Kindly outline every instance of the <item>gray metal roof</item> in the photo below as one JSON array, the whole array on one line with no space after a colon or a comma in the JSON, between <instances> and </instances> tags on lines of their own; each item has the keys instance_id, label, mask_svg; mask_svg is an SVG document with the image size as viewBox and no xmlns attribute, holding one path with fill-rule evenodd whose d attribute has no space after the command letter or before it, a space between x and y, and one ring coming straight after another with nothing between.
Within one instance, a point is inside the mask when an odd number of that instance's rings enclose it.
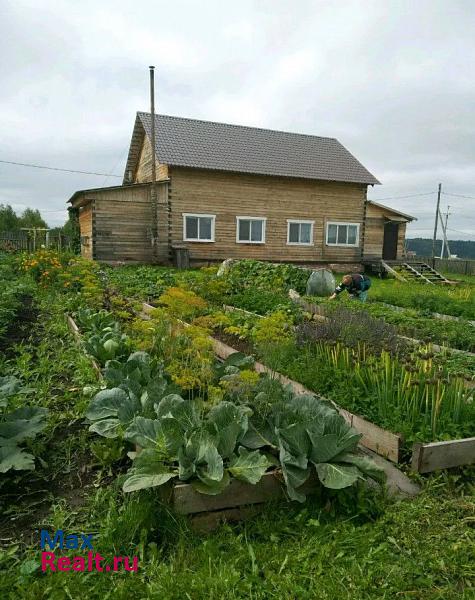
<instances>
[{"instance_id":1,"label":"gray metal roof","mask_svg":"<svg viewBox=\"0 0 475 600\"><path fill-rule=\"evenodd\" d=\"M378 180L336 139L303 134L285 132L162 115L156 115L156 149L157 159L164 164L225 171L368 184L379 184ZM137 139L137 127L141 124L149 138L151 133L151 113L138 112L133 139ZM138 155L131 147L127 170Z\"/></svg>"}]
</instances>

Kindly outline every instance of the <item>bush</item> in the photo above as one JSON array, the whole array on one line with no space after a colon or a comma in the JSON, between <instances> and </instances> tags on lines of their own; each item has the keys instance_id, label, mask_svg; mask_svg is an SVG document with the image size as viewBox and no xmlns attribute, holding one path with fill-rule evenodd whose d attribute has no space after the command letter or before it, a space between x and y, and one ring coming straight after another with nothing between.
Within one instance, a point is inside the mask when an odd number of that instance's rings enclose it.
<instances>
[{"instance_id":1,"label":"bush","mask_svg":"<svg viewBox=\"0 0 475 600\"><path fill-rule=\"evenodd\" d=\"M396 354L405 347L404 342L399 339L396 328L382 320L375 318L363 311L352 311L342 307L338 306L330 312L325 320L320 322L304 322L297 327L297 338L300 344L310 341L339 341L348 346L354 348L363 345L371 352L377 354L384 350Z\"/></svg>"},{"instance_id":2,"label":"bush","mask_svg":"<svg viewBox=\"0 0 475 600\"><path fill-rule=\"evenodd\" d=\"M307 280L310 274L308 270L304 269L288 264L277 264L269 263L253 260L241 260L233 263L225 276L230 288L230 294L239 293L245 288L272 290L274 292L279 292L286 295L289 289L294 289L302 294L305 293Z\"/></svg>"}]
</instances>

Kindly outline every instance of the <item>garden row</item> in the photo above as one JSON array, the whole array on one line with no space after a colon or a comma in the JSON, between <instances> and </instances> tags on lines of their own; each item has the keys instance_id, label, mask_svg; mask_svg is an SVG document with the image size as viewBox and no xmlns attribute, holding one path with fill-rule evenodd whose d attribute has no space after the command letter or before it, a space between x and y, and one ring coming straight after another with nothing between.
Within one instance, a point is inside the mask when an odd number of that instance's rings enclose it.
<instances>
[{"instance_id":1,"label":"garden row","mask_svg":"<svg viewBox=\"0 0 475 600\"><path fill-rule=\"evenodd\" d=\"M37 282L33 294L38 317L22 343L0 358L2 372L15 375L36 392L12 396L9 402L19 405L24 403L48 407L48 425L26 449L36 456L36 472L10 471L0 477L2 512L0 523L2 543L8 545L0 557L3 574L0 589L3 597L27 598L80 596L89 598L120 597L213 598L328 597L380 597L381 588L390 598L399 594L457 598L473 589L470 578L469 530L471 507L460 476L429 477L425 491L412 501L392 505L360 483L335 491L309 478L308 485L317 487L311 502L305 504L274 502L261 516L237 528L226 526L204 540L188 529L187 520L170 514L156 498L171 483L176 491L192 486L185 481L176 485L177 476L158 488L122 493L123 483L131 477L128 453L137 449L121 432L114 439L100 436L84 427L84 415L92 405L88 398L111 386L97 379L86 354L75 348L62 314L73 314L81 324L88 351L104 353L96 360L105 376L104 359L126 366L131 353L146 352L154 364L161 341L162 311L174 313L179 306L171 291L151 321L135 318L140 307L125 300L129 293L116 293L106 282L110 271L71 257L59 257L59 269L45 259L41 271L48 271L46 283L35 266L24 266ZM138 573L118 572L111 576L91 577L89 573L58 572L47 578L41 573L37 537L38 529L93 532L94 550L104 556L139 556ZM213 372L222 365L215 358L203 329L195 326L193 350L180 342L183 353L172 352L162 361L164 378L187 401L195 396L194 352L210 360ZM200 309L188 321L218 310L223 286L213 272L197 271L178 275L182 289L207 297L206 310ZM225 492L214 496L198 493L203 502L218 502L228 494L240 493L236 486L269 491L270 466L257 485L248 484L229 473L231 481ZM212 398L213 406L230 399L223 387L226 375L204 389L203 416ZM88 327L86 320L106 307L109 314L105 332ZM240 356L249 366L238 366L241 379L256 378L250 359ZM131 387L140 392L133 380L143 368L143 362L119 389ZM176 279L171 282L149 296L157 299ZM62 551L61 556L77 556L77 550ZM203 300L194 298L191 303L203 308ZM119 267L113 274L119 281L123 269ZM142 268L151 274L162 269ZM207 366L203 370L198 376L206 378ZM159 421L156 411L150 420ZM102 335L113 333L101 343ZM231 465L224 459L224 471ZM263 320L247 315L254 322Z\"/></svg>"},{"instance_id":2,"label":"garden row","mask_svg":"<svg viewBox=\"0 0 475 600\"><path fill-rule=\"evenodd\" d=\"M381 481L385 476L371 461L355 452L361 436L349 427L331 406L310 395L295 395L267 376L259 376L253 369L253 359L236 352L223 362L216 361L210 341L201 327L186 327L166 310L160 309L146 322L141 317L126 324L129 335L124 334L120 325L110 313L79 310L75 317L84 336L84 348L102 365L105 388L94 397L85 416L92 422L90 430L107 438L121 438L134 446L133 464L124 483L124 492L165 485L169 482L191 482L190 486L176 485L167 488L166 494L171 496L176 510L186 513L264 501L281 493L280 473L289 498L302 502L318 481L326 487L336 490L351 485L366 475ZM219 501L210 503L199 499L201 495L220 496ZM144 349L129 353L133 346ZM249 485L258 486L251 492Z\"/></svg>"},{"instance_id":3,"label":"garden row","mask_svg":"<svg viewBox=\"0 0 475 600\"><path fill-rule=\"evenodd\" d=\"M393 280L382 281L375 279L370 294L370 300L363 308L340 297L338 302L353 310L365 310L395 326L400 334L436 344L473 352L475 348L474 328L468 319L475 319L475 303L473 291L468 284L451 289L439 288L433 290L422 284L402 284ZM209 298L262 314L282 308L291 309L292 305L287 296L288 290L293 289L304 296L309 271L289 265L276 265L254 261L240 261L234 263L220 282L221 287L214 290L214 295L206 294ZM166 288L177 284L187 287L190 282L196 288L196 280L201 277L195 272L183 272L153 267L126 267L119 269L107 269L110 282L126 295L153 302ZM446 311L447 315L461 315L455 320L444 320L433 318L432 309L438 309L440 313ZM311 298L313 302L317 301L330 308L334 304L319 298ZM392 302L400 311L386 305ZM214 281L215 289L218 282Z\"/></svg>"},{"instance_id":4,"label":"garden row","mask_svg":"<svg viewBox=\"0 0 475 600\"><path fill-rule=\"evenodd\" d=\"M258 355L264 363L302 383L314 392L329 397L339 405L393 431L402 433L406 441L407 456L412 442L463 437L472 433L472 418L471 392L467 390L463 378L452 375L443 363L444 358L433 354L429 348L424 349L404 347L393 329L380 320L341 309L324 326L302 319L302 315L290 304L264 318L246 311L222 312L217 305L217 300L222 299L223 278L215 278L213 271L179 275L182 287L162 288L166 292L157 300L178 318L190 321L234 347ZM182 286L195 288L215 301L207 302ZM282 288L282 280L273 282L277 289ZM297 323L296 335L292 330Z\"/></svg>"},{"instance_id":5,"label":"garden row","mask_svg":"<svg viewBox=\"0 0 475 600\"><path fill-rule=\"evenodd\" d=\"M214 301L201 309L202 316L197 319L196 323L207 328L221 339L234 346L257 354L266 364L302 383L315 392L327 396L343 407L359 414L383 427L402 434L406 441L408 452L412 442L461 438L473 435L473 414L472 393L463 378L464 371L455 369L453 358L434 354L429 347L416 348L402 344L394 328L364 312L338 307L325 325L306 321L284 297L287 284L302 288L301 270L297 270L295 279L282 277L278 266L274 279L267 273L264 291L267 286L274 287L273 297L279 299L281 308L264 319L245 313L224 313L216 308L216 298L229 301L234 297L228 293L220 294L218 288L228 290L237 274L219 278L209 277L205 285L201 279L204 274L187 274L179 276L188 285ZM178 307L180 300L186 306L186 290L174 289L172 303L182 318L197 317L196 297L189 307ZM256 277L241 277L243 267L241 263L239 276L241 295L256 293L256 287L249 287ZM296 334L289 333L296 324Z\"/></svg>"}]
</instances>

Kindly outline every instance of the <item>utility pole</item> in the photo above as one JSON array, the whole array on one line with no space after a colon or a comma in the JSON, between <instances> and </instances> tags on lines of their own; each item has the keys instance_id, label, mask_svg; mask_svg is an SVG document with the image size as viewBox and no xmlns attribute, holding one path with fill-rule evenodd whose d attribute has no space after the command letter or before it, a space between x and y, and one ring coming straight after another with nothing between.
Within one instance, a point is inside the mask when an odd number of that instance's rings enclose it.
<instances>
[{"instance_id":1,"label":"utility pole","mask_svg":"<svg viewBox=\"0 0 475 600\"><path fill-rule=\"evenodd\" d=\"M438 190L437 202L435 220L433 239L432 250L432 268L435 268L435 249L437 236L437 232L439 216L440 209L441 189L442 185L443 184L439 183Z\"/></svg>"},{"instance_id":2,"label":"utility pole","mask_svg":"<svg viewBox=\"0 0 475 600\"><path fill-rule=\"evenodd\" d=\"M152 239L153 257L156 258L157 252L158 220L157 209L158 211L157 200L156 177L156 158L155 135L155 102L154 98L155 94L154 85L154 66L149 66L150 74L150 92L151 114L151 135L152 157L152 172L151 195L152 217Z\"/></svg>"},{"instance_id":3,"label":"utility pole","mask_svg":"<svg viewBox=\"0 0 475 600\"><path fill-rule=\"evenodd\" d=\"M447 228L448 218L450 214L449 211L450 207L448 204L447 208L447 212L445 214L445 226L441 217L441 225L442 223L444 237L442 243L441 258L443 258L445 247L446 245L447 247L447 254L448 254L447 258L450 258L450 250L448 245L447 234Z\"/></svg>"}]
</instances>

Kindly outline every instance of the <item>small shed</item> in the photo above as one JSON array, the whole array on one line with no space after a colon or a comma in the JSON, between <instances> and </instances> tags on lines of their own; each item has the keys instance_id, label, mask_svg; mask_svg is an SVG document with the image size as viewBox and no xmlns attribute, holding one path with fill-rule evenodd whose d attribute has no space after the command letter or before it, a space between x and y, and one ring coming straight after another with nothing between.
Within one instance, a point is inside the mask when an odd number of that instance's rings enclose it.
<instances>
[{"instance_id":1,"label":"small shed","mask_svg":"<svg viewBox=\"0 0 475 600\"><path fill-rule=\"evenodd\" d=\"M363 254L365 260L377 259L390 260L398 260L402 258L404 253L404 245L407 223L417 219L414 217L378 203L369 199L366 203L365 226L364 245Z\"/></svg>"}]
</instances>

